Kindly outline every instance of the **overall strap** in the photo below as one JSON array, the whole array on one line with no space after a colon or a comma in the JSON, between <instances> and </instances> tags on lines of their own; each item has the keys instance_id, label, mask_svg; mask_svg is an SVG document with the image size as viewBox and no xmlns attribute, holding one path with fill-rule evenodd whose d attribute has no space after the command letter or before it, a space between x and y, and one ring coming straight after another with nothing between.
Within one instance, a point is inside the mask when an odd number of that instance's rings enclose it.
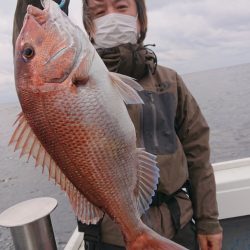
<instances>
[{"instance_id":1,"label":"overall strap","mask_svg":"<svg viewBox=\"0 0 250 250\"><path fill-rule=\"evenodd\" d=\"M180 218L181 216L180 207L175 197L178 193L183 192L185 192L184 187L185 189L187 184L185 183L182 187L172 194L170 195L168 195L162 192L158 191L155 192L155 195L152 200L151 207L155 206L159 207L162 203L165 203L167 205L170 212L172 222L176 231L177 232L180 228Z\"/></svg>"}]
</instances>

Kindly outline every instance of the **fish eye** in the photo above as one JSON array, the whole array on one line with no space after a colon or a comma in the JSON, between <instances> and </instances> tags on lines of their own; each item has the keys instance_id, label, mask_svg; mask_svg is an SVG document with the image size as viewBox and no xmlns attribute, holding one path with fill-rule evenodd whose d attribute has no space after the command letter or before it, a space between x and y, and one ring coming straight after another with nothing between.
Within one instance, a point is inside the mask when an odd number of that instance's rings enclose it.
<instances>
[{"instance_id":1,"label":"fish eye","mask_svg":"<svg viewBox=\"0 0 250 250\"><path fill-rule=\"evenodd\" d=\"M31 47L27 47L23 50L22 55L24 58L25 59L29 59L29 60L33 58L35 54L35 52L33 48Z\"/></svg>"}]
</instances>

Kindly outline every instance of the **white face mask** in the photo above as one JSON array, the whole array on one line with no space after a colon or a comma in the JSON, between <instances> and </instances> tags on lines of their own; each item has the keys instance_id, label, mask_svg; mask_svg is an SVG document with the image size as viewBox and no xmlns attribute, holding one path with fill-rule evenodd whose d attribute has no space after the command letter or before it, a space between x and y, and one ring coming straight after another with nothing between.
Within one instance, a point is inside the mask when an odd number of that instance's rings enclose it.
<instances>
[{"instance_id":1,"label":"white face mask","mask_svg":"<svg viewBox=\"0 0 250 250\"><path fill-rule=\"evenodd\" d=\"M94 37L94 46L97 48L109 48L128 43L136 44L138 39L137 24L137 17L132 16L123 14L116 13L112 13L95 19L94 22L96 30Z\"/></svg>"}]
</instances>

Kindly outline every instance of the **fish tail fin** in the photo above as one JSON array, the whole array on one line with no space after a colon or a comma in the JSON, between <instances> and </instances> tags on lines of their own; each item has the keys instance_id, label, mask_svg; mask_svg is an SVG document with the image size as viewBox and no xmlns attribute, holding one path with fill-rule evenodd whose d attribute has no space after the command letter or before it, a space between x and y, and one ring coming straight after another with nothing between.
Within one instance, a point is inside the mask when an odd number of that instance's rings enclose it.
<instances>
[{"instance_id":1,"label":"fish tail fin","mask_svg":"<svg viewBox=\"0 0 250 250\"><path fill-rule=\"evenodd\" d=\"M187 250L186 248L170 240L159 235L152 230L148 228L144 232L140 233L133 241L127 243L127 245L126 249L129 250L178 250Z\"/></svg>"}]
</instances>

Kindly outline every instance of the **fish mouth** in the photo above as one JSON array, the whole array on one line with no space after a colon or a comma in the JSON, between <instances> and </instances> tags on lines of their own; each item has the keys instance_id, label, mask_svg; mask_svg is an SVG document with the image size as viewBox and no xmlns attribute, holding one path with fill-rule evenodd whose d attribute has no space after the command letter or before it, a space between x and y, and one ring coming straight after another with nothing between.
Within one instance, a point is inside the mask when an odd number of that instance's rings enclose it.
<instances>
[{"instance_id":1,"label":"fish mouth","mask_svg":"<svg viewBox=\"0 0 250 250\"><path fill-rule=\"evenodd\" d=\"M35 21L41 26L48 20L48 12L40 9L34 6L30 5L27 8L27 17L32 16Z\"/></svg>"}]
</instances>

